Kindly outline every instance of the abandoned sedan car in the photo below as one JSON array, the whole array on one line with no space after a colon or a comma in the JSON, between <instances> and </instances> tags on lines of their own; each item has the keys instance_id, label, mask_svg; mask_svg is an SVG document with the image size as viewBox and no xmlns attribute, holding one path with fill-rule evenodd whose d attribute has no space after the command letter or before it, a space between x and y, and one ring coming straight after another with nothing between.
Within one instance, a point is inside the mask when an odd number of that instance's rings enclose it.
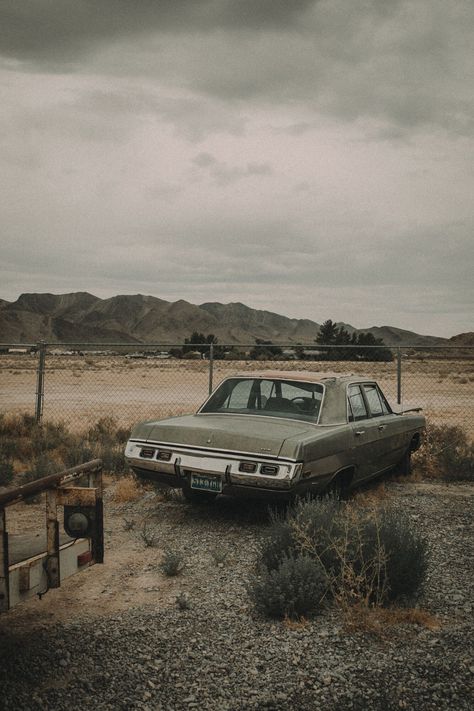
<instances>
[{"instance_id":1,"label":"abandoned sedan car","mask_svg":"<svg viewBox=\"0 0 474 711\"><path fill-rule=\"evenodd\" d=\"M405 474L409 472L411 452L418 448L425 423L423 415L393 412L379 386L373 380L352 376L326 376L309 372L279 372L246 373L226 378L195 414L142 423L135 426L126 447L126 460L138 477L181 488L189 500L211 499L219 494L291 498L296 495L331 490L343 495L357 485L398 466Z\"/></svg>"}]
</instances>

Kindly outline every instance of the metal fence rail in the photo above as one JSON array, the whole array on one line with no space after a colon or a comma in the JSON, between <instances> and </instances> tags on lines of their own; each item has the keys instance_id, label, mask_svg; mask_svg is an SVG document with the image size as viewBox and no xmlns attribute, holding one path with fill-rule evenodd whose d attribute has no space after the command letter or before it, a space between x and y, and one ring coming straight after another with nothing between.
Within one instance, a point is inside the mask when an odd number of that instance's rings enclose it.
<instances>
[{"instance_id":1,"label":"metal fence rail","mask_svg":"<svg viewBox=\"0 0 474 711\"><path fill-rule=\"evenodd\" d=\"M370 346L317 346L313 344L258 344L184 344L40 344L0 344L0 413L29 413L39 420L64 421L72 430L80 431L89 427L102 417L113 417L120 426L127 426L142 419L176 415L195 410L206 398L211 388L226 376L258 369L301 370L370 376L377 380L395 409L422 406L429 421L462 426L470 436L474 436L474 347L424 347L408 346L393 348Z\"/></svg>"}]
</instances>

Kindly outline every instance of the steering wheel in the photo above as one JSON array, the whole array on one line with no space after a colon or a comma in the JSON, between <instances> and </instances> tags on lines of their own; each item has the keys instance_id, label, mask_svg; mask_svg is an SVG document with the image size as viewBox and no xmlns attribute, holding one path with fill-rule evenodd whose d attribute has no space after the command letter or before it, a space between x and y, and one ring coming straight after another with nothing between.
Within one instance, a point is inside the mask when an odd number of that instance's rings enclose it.
<instances>
[{"instance_id":1,"label":"steering wheel","mask_svg":"<svg viewBox=\"0 0 474 711\"><path fill-rule=\"evenodd\" d=\"M290 399L291 403L303 410L308 411L314 408L314 404L311 408L313 402L312 398L301 396L297 396Z\"/></svg>"}]
</instances>

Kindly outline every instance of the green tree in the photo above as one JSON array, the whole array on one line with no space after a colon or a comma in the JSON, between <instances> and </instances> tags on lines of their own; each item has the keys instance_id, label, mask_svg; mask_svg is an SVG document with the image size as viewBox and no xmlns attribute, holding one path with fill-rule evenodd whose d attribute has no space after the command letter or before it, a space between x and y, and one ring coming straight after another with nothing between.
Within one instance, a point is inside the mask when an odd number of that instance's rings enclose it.
<instances>
[{"instance_id":1,"label":"green tree","mask_svg":"<svg viewBox=\"0 0 474 711\"><path fill-rule=\"evenodd\" d=\"M282 355L282 348L278 346L273 344L272 341L255 338L256 346L251 350L249 355L251 359L258 360L270 360L278 358Z\"/></svg>"},{"instance_id":2,"label":"green tree","mask_svg":"<svg viewBox=\"0 0 474 711\"><path fill-rule=\"evenodd\" d=\"M376 338L371 332L364 332L357 334L355 332L351 335L347 329L342 326L338 326L330 318L322 324L315 340L318 344L322 346L326 345L332 348L323 349L322 359L329 360L354 360L377 361L390 361L394 359L391 350L385 346L382 338ZM354 348L338 348L334 346L354 346Z\"/></svg>"},{"instance_id":3,"label":"green tree","mask_svg":"<svg viewBox=\"0 0 474 711\"><path fill-rule=\"evenodd\" d=\"M336 325L330 318L321 325L318 334L316 338L316 343L323 345L331 345L335 344L336 336L338 330Z\"/></svg>"}]
</instances>

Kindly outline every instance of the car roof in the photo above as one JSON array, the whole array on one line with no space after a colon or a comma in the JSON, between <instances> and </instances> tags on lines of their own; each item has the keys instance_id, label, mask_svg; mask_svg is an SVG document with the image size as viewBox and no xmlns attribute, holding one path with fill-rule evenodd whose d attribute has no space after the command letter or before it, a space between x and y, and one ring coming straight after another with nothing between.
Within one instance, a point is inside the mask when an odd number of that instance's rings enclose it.
<instances>
[{"instance_id":1,"label":"car roof","mask_svg":"<svg viewBox=\"0 0 474 711\"><path fill-rule=\"evenodd\" d=\"M306 382L316 382L326 384L330 381L334 383L346 384L352 382L360 382L369 381L373 382L373 379L366 377L353 374L343 374L331 372L302 371L267 370L269 371L248 371L244 373L240 373L229 377L270 379L291 380Z\"/></svg>"}]
</instances>

